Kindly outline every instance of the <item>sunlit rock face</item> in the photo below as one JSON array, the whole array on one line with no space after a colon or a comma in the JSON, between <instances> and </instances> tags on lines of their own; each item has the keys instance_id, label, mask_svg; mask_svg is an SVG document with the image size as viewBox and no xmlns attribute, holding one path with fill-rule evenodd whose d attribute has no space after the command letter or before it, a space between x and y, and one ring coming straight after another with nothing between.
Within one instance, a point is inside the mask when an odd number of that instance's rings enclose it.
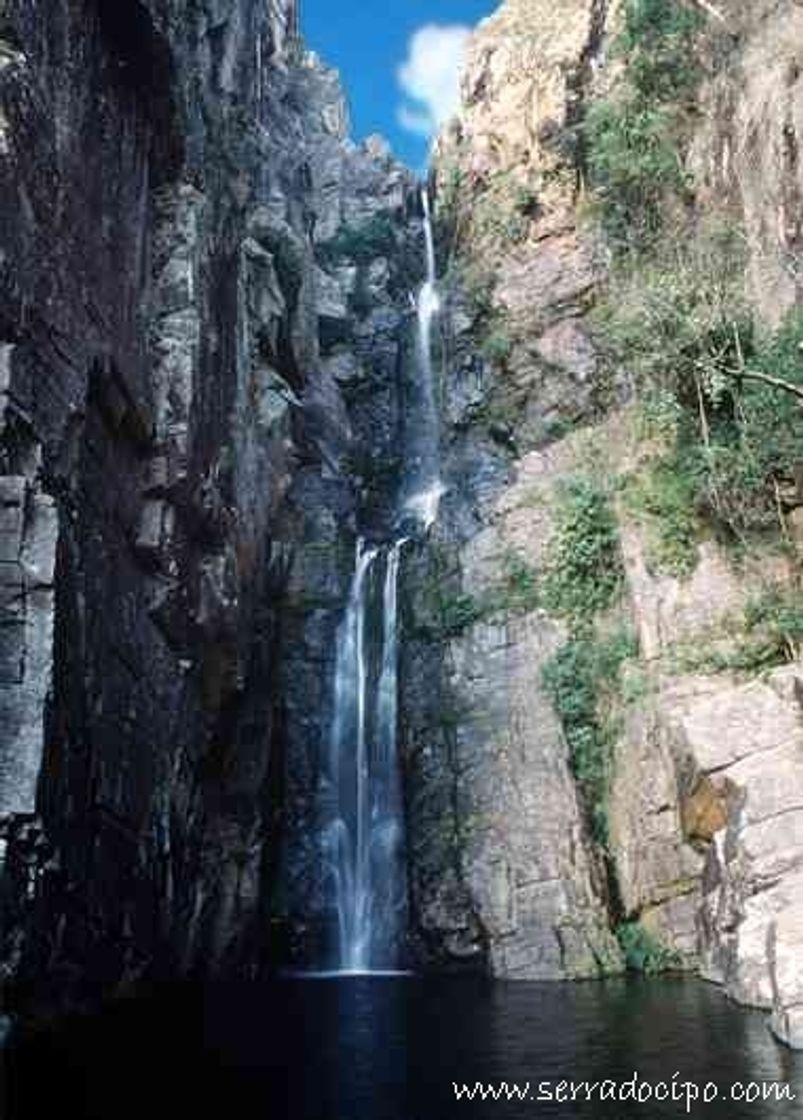
<instances>
[{"instance_id":1,"label":"sunlit rock face","mask_svg":"<svg viewBox=\"0 0 803 1120\"><path fill-rule=\"evenodd\" d=\"M442 197L453 198L461 215L456 248L471 269L471 286L482 290L504 320L508 339L506 392L511 408L517 412L519 439L539 440L552 425L582 418L594 404L596 362L584 315L593 302L595 286L604 274L603 257L590 229L578 222L577 203L582 169L578 125L594 90L605 80L605 48L617 5L588 0L575 0L559 7L535 0L508 0L478 29L471 42L463 76L461 113L439 138L434 162Z\"/></svg>"},{"instance_id":2,"label":"sunlit rock face","mask_svg":"<svg viewBox=\"0 0 803 1120\"><path fill-rule=\"evenodd\" d=\"M507 1L476 31L468 54L460 113L438 140L435 169L453 279L444 299L446 328L442 396L447 493L436 548L408 578L409 635L406 670L413 895L425 957L456 962L483 960L499 975L562 975L617 966L604 937L612 921L637 919L683 961L722 983L736 999L774 1009L773 1030L798 1045L800 996L793 958L799 959L800 686L798 665L776 670L763 682L679 673L674 652L685 643L703 649L722 620L737 616L768 581L791 587L795 561L769 554L737 570L715 540L702 542L693 576L683 580L654 574L644 529L622 501L614 501L624 565L625 613L639 640L639 660L650 689L622 710L610 795L609 859L606 877L575 800L563 738L541 686L541 667L563 637L559 622L510 592L510 572L536 580L546 563L559 482L579 472L610 481L633 468L639 454L626 370L602 370L590 317L611 261L587 211L588 168L578 125L594 100L615 88L621 63L608 49L621 24L622 4ZM701 57L704 72L686 154L698 221L716 213L747 230L745 288L756 319L771 326L800 301L799 255L801 66L798 5L771 6L755 0L715 23L714 52ZM503 588L510 609L483 615L483 594ZM800 492L788 517L790 545L799 519ZM432 585L440 588L433 621Z\"/></svg>"},{"instance_id":3,"label":"sunlit rock face","mask_svg":"<svg viewBox=\"0 0 803 1120\"><path fill-rule=\"evenodd\" d=\"M279 834L291 834L306 812L305 761L318 751L332 687L334 632L350 579L358 496L392 488L398 404L396 377L407 333L405 250L413 182L378 140L352 145L338 78L299 44L294 2L6 3L2 17L0 187L3 251L0 273L0 611L0 822L8 849L5 906L6 973L37 982L46 955L56 1000L156 973L224 971L253 975L284 950L286 923L275 900ZM363 246L357 262L348 243L331 250L333 238L372 219L380 221L383 238Z\"/></svg>"},{"instance_id":4,"label":"sunlit rock face","mask_svg":"<svg viewBox=\"0 0 803 1120\"><path fill-rule=\"evenodd\" d=\"M498 976L538 979L593 976L622 967L619 951L610 929L605 868L589 837L569 763L568 748L541 681L544 667L563 639L562 629L534 607L444 626L434 602L449 611L481 600L490 587L505 580L506 563L515 553L536 571L545 558L551 527L527 501L533 486L556 483L562 469L548 457L528 459L522 454L557 422L581 416L590 408L595 359L583 315L592 302L597 271L593 243L576 228L577 169L568 139L591 80L591 58L600 51L602 9L588 2L563 5L509 2L481 25L469 46L459 116L440 138L434 160L441 219L452 220L458 266L444 283L442 379L444 482L441 516L430 553L411 560L407 581L408 624L402 704L408 773L411 893L421 955L440 966L486 968ZM490 311L503 323L504 381L489 352L478 352L478 322Z\"/></svg>"},{"instance_id":5,"label":"sunlit rock face","mask_svg":"<svg viewBox=\"0 0 803 1120\"><path fill-rule=\"evenodd\" d=\"M777 324L790 309L800 302L803 285L798 262L803 242L803 160L799 157L803 140L803 59L800 45L803 40L803 9L793 0L776 5L765 0L753 0L726 14L728 32L738 44L723 71L706 84L701 92L701 120L689 158L703 207L728 199L742 213L749 254L746 283L749 300L767 323Z\"/></svg>"}]
</instances>

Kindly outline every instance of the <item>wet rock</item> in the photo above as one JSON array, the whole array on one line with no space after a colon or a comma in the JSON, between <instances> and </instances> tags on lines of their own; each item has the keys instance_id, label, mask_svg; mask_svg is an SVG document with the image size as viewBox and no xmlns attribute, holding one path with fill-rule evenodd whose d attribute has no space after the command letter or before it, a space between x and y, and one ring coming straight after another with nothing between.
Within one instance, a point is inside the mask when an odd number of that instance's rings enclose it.
<instances>
[{"instance_id":1,"label":"wet rock","mask_svg":"<svg viewBox=\"0 0 803 1120\"><path fill-rule=\"evenodd\" d=\"M454 634L428 615L426 600L478 603L490 588L505 585L505 557L516 554L535 571L543 564L552 529L548 501L532 502L534 488L556 486L568 462L545 451L522 458L512 477L497 464L484 485L447 495L436 565L408 574L409 627L424 633L405 653L403 704L411 725L403 730L408 772L411 876L415 915L426 954L438 960L469 960L499 976L534 979L594 976L621 968L620 953L609 927L604 869L589 837L562 730L542 684L543 668L562 640L562 629L534 606L524 610L501 602L490 618L466 619ZM458 511L469 501L478 503L481 524ZM454 532L464 519L470 531L462 541Z\"/></svg>"},{"instance_id":2,"label":"wet rock","mask_svg":"<svg viewBox=\"0 0 803 1120\"><path fill-rule=\"evenodd\" d=\"M0 814L13 856L23 842L14 822L38 807L54 859L34 881L32 907L20 902L3 934L19 977L66 976L58 998L113 988L122 980L194 969L252 975L268 966L284 785L308 798L307 767L325 736L330 649L353 554L356 498L347 463L354 421L333 369L320 360L321 336L345 369L383 370L384 408L392 409L399 315L352 347L357 324L349 303L357 272L327 274L315 263L316 243L369 216L390 215L404 238L405 203L414 181L377 142L359 148L348 141L345 102L337 75L301 47L294 1L59 3L12 4L7 14L20 55L0 75L4 147L0 160L3 266L0 288L0 638ZM366 296L389 311L386 266L372 270Z\"/></svg>"},{"instance_id":3,"label":"wet rock","mask_svg":"<svg viewBox=\"0 0 803 1120\"><path fill-rule=\"evenodd\" d=\"M0 714L4 733L0 745L0 819L13 814L32 814L35 809L35 795L44 746L43 708L51 680L54 593L53 585L58 527L56 504L25 476L4 476L0 478Z\"/></svg>"}]
</instances>

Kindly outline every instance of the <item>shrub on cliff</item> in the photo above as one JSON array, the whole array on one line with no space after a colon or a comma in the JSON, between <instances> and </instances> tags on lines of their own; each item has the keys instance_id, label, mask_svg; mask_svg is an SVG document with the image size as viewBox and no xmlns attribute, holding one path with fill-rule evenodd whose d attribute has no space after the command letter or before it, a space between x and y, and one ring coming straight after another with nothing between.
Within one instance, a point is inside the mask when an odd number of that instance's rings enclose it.
<instances>
[{"instance_id":1,"label":"shrub on cliff","mask_svg":"<svg viewBox=\"0 0 803 1120\"><path fill-rule=\"evenodd\" d=\"M680 192L686 184L686 177L672 138L673 118L667 110L646 105L637 99L621 98L611 102L602 102L592 108L587 119L587 129L591 139L589 160L598 212L605 232L617 245L642 244L656 235L661 228L663 203L668 190Z\"/></svg>"},{"instance_id":2,"label":"shrub on cliff","mask_svg":"<svg viewBox=\"0 0 803 1120\"><path fill-rule=\"evenodd\" d=\"M678 575L688 570L694 520L701 519L726 537L744 544L751 533L777 530L782 512L782 494L792 490L803 463L803 315L794 312L775 336L758 330L746 313L738 295L742 262L729 239L700 236L693 246L641 258L637 271L629 267L613 273L610 293L595 315L596 338L612 367L628 369L646 410L653 439L657 436L663 452L644 476L631 481L630 498L666 524L661 551ZM682 501L688 503L688 516L684 516Z\"/></svg>"},{"instance_id":3,"label":"shrub on cliff","mask_svg":"<svg viewBox=\"0 0 803 1120\"><path fill-rule=\"evenodd\" d=\"M348 260L364 266L381 257L392 258L397 248L396 228L392 219L386 215L378 214L359 225L346 225L340 228L332 238L318 246L318 257L324 265L336 265Z\"/></svg>"},{"instance_id":4,"label":"shrub on cliff","mask_svg":"<svg viewBox=\"0 0 803 1120\"><path fill-rule=\"evenodd\" d=\"M706 22L701 11L677 0L628 0L625 6L623 28L614 46L613 54L626 60L627 80L639 97L644 99L677 102L693 90L699 75L694 49L694 39Z\"/></svg>"},{"instance_id":5,"label":"shrub on cliff","mask_svg":"<svg viewBox=\"0 0 803 1120\"><path fill-rule=\"evenodd\" d=\"M682 960L679 954L663 945L658 939L637 920L622 922L616 929L616 936L625 958L627 970L650 975L682 967Z\"/></svg>"},{"instance_id":6,"label":"shrub on cliff","mask_svg":"<svg viewBox=\"0 0 803 1120\"><path fill-rule=\"evenodd\" d=\"M550 611L568 620L571 635L545 666L543 680L562 725L570 751L573 772L581 789L592 836L604 848L608 842L608 796L612 772L613 731L605 715L606 699L618 689L619 672L624 660L635 653L632 637L625 631L602 637L595 631L596 618L614 604L622 585L623 571L616 519L605 491L588 477L577 477L565 485L557 515L557 524L544 582L544 603Z\"/></svg>"},{"instance_id":7,"label":"shrub on cliff","mask_svg":"<svg viewBox=\"0 0 803 1120\"><path fill-rule=\"evenodd\" d=\"M577 478L566 483L558 516L557 532L553 542L545 584L545 603L555 613L567 617L576 625L610 606L621 585L623 573L616 520L605 492L589 478Z\"/></svg>"},{"instance_id":8,"label":"shrub on cliff","mask_svg":"<svg viewBox=\"0 0 803 1120\"><path fill-rule=\"evenodd\" d=\"M668 196L685 201L689 194L689 181L683 165L682 140L684 114L700 74L694 47L695 37L703 23L701 14L672 0L627 0L623 27L610 52L624 63L620 78L611 96L591 107L584 124L583 133L591 182L602 227L616 248L632 248L648 244L661 228Z\"/></svg>"},{"instance_id":9,"label":"shrub on cliff","mask_svg":"<svg viewBox=\"0 0 803 1120\"><path fill-rule=\"evenodd\" d=\"M615 694L618 687L620 670L625 660L636 653L635 641L626 630L604 639L595 637L589 629L571 636L544 668L544 684L561 721L571 754L572 769L582 793L593 838L605 848L609 840L608 801L613 771L613 730L603 711L607 694Z\"/></svg>"}]
</instances>

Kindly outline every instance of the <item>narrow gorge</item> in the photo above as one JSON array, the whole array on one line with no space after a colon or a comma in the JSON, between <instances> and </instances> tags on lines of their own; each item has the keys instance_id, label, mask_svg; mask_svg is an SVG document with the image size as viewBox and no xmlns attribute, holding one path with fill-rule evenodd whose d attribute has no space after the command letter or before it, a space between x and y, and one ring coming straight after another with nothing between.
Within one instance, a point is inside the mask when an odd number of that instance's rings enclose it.
<instances>
[{"instance_id":1,"label":"narrow gorge","mask_svg":"<svg viewBox=\"0 0 803 1120\"><path fill-rule=\"evenodd\" d=\"M431 983L544 982L582 1002L623 976L668 974L680 986L709 980L738 1005L757 1010L775 1063L803 1093L803 943L803 6L796 0L504 0L469 39L458 114L442 128L422 182L379 136L353 141L341 78L303 41L297 0L1 0L0 34L0 1035L25 1033L163 984L259 986L314 976L397 974ZM326 1116L382 1116L341 1103Z\"/></svg>"}]
</instances>

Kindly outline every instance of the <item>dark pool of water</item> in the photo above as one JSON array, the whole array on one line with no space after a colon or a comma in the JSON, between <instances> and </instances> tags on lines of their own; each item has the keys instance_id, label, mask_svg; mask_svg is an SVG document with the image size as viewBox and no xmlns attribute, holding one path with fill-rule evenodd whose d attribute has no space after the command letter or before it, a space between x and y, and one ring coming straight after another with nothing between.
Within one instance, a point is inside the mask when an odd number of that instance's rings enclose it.
<instances>
[{"instance_id":1,"label":"dark pool of water","mask_svg":"<svg viewBox=\"0 0 803 1120\"><path fill-rule=\"evenodd\" d=\"M764 1015L736 1008L716 989L693 980L618 981L599 984L561 985L365 978L185 989L116 1005L100 1016L76 1021L11 1047L7 1057L7 1112L10 1120L56 1116L116 1120L156 1117L280 1120L420 1120L606 1117L618 1119L693 1116L732 1120L801 1120L803 1116L803 1058L779 1046L768 1032ZM636 1085L686 1082L717 1085L719 1101L685 1110L684 1101L602 1101L584 1102L581 1090L574 1102L456 1100L453 1084L517 1083L537 1097L544 1084L556 1095L560 1082L617 1082L616 1093L636 1075ZM798 1099L782 1103L738 1102L729 1098L732 1084L783 1082Z\"/></svg>"}]
</instances>

